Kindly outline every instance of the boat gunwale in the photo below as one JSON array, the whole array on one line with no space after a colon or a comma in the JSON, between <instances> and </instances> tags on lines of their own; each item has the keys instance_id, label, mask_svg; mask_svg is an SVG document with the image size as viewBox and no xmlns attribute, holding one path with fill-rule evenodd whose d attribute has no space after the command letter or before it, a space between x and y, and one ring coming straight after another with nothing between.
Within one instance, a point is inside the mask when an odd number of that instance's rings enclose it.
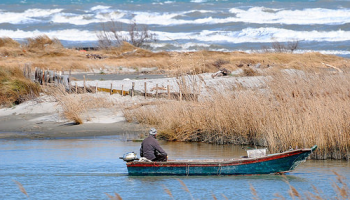
<instances>
[{"instance_id":1,"label":"boat gunwale","mask_svg":"<svg viewBox=\"0 0 350 200\"><path fill-rule=\"evenodd\" d=\"M249 164L262 162L279 159L309 152L311 153L315 148L314 147L312 148L299 149L295 150L287 151L279 153L271 154L257 158L243 158L223 159L201 160L170 160L166 162L145 162L135 161L126 163L127 167L189 167L187 166L196 167L202 167L229 166Z\"/></svg>"}]
</instances>

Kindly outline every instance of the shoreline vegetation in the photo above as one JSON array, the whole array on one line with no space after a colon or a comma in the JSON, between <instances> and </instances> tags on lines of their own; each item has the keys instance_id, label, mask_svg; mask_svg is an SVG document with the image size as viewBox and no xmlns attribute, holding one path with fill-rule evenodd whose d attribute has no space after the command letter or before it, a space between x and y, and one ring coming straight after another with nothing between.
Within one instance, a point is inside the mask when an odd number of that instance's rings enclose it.
<instances>
[{"instance_id":1,"label":"shoreline vegetation","mask_svg":"<svg viewBox=\"0 0 350 200\"><path fill-rule=\"evenodd\" d=\"M213 52L204 50L193 52L153 52L124 43L119 47L89 51L64 48L58 40L42 36L28 39L26 43L20 44L10 38L0 38L0 105L9 106L33 99L43 92L56 98L62 104L66 118L79 123L81 113L91 107L95 108L97 102L102 102L100 98L89 99L71 96L66 92L53 87L43 87L25 78L21 69L26 65L30 66L32 71L36 68L77 72L90 72L97 69L104 73L126 73L120 67L133 69L142 74L141 68L157 68L157 70L148 73L164 74L178 78L179 87L183 94L199 90L199 80L184 81L183 76L190 77L199 76L204 73L215 73L220 70L238 73L229 73L228 77L262 77L265 83L257 87L246 87L241 84L232 85L224 82L216 87L205 87L209 94L201 96L200 100L184 101L164 99L155 99L151 102L130 106L130 104L124 106L123 112L127 121L156 127L159 131L161 138L171 141L181 141L204 142L220 144L235 144L267 147L270 152L279 152L294 148L308 148L316 144L319 149L312 154L312 159L350 159L350 60L332 55L323 55L315 52L300 54L273 52L258 53L228 52ZM110 107L116 104L104 101L103 107ZM99 55L92 57L86 55Z\"/></svg>"}]
</instances>

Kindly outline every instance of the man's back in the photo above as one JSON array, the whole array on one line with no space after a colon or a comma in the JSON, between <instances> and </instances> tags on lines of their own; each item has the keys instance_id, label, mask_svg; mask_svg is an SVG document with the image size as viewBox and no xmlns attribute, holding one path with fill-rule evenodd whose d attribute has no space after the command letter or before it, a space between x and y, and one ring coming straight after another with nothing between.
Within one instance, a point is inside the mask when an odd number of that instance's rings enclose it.
<instances>
[{"instance_id":1,"label":"man's back","mask_svg":"<svg viewBox=\"0 0 350 200\"><path fill-rule=\"evenodd\" d=\"M152 134L145 139L144 140L141 145L140 151L140 155L141 157L145 157L150 160L154 160L156 157L156 152L157 152L163 156L167 156L167 154L160 146L158 142Z\"/></svg>"}]
</instances>

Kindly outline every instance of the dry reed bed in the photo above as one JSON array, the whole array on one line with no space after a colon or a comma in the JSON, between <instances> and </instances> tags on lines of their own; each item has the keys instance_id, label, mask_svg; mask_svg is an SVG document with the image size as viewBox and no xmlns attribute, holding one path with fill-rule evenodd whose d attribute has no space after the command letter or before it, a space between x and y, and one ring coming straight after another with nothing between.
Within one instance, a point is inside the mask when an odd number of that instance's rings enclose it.
<instances>
[{"instance_id":1,"label":"dry reed bed","mask_svg":"<svg viewBox=\"0 0 350 200\"><path fill-rule=\"evenodd\" d=\"M294 148L310 147L316 144L319 148L312 156L317 159L350 159L350 108L349 104L350 98L350 73L331 74L327 73L315 74L309 74L305 73L290 75L279 73L272 75L272 80L267 83L267 88L253 89L247 89L240 87L227 86L226 92L212 91L213 95L198 102L179 102L173 101L156 105L142 107L137 109L125 110L127 120L135 120L141 123L157 126L161 131L163 137L169 140L186 141L201 141L222 144L228 143L267 146L272 153Z\"/></svg>"}]
</instances>

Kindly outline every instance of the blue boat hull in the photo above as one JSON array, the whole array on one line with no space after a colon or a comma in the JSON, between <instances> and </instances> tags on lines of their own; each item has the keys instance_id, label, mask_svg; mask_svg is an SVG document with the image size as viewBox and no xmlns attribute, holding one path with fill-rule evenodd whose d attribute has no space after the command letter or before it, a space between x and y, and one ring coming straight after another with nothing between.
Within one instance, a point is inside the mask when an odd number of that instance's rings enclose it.
<instances>
[{"instance_id":1,"label":"blue boat hull","mask_svg":"<svg viewBox=\"0 0 350 200\"><path fill-rule=\"evenodd\" d=\"M290 151L282 153L269 155L258 158L250 158L240 159L204 161L180 161L158 162L128 162L127 165L129 175L139 176L170 175L238 175L261 174L284 173L295 169L301 162L305 161L310 154L317 148L316 144L313 148Z\"/></svg>"}]
</instances>

